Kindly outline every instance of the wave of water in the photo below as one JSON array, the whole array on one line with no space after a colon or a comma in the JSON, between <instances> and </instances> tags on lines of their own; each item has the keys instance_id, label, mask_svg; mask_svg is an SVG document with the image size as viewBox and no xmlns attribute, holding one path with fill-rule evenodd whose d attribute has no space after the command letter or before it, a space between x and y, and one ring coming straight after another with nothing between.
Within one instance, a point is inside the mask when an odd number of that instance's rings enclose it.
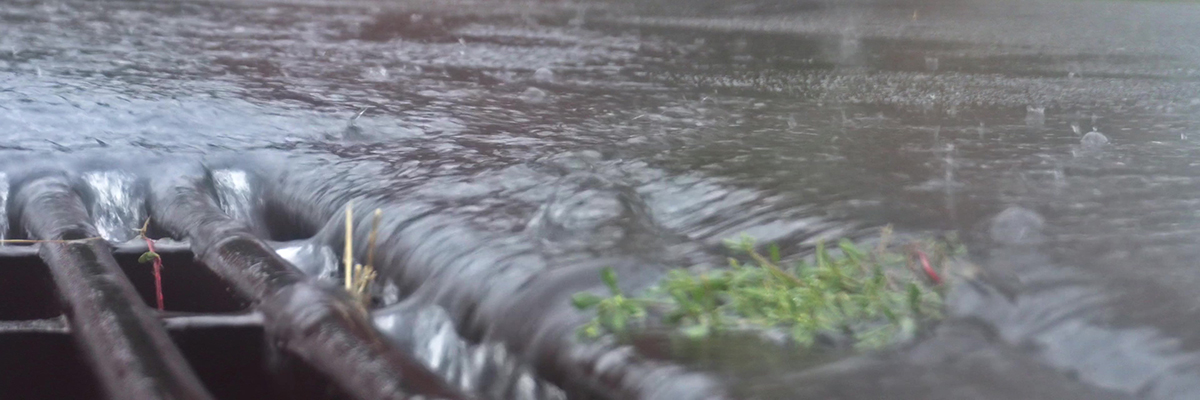
<instances>
[{"instance_id":1,"label":"wave of water","mask_svg":"<svg viewBox=\"0 0 1200 400\"><path fill-rule=\"evenodd\" d=\"M110 171L90 171L83 174L82 179L90 190L90 199L89 210L98 231L104 239L114 242L124 242L137 236L137 230L140 229L147 217L145 190L140 186L140 177L129 172L108 170Z\"/></svg>"}]
</instances>

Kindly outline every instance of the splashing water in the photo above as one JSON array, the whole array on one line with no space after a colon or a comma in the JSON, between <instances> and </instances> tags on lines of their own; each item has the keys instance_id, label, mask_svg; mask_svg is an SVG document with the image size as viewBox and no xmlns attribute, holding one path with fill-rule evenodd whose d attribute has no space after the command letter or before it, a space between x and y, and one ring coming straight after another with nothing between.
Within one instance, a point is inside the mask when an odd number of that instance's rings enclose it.
<instances>
[{"instance_id":1,"label":"splashing water","mask_svg":"<svg viewBox=\"0 0 1200 400\"><path fill-rule=\"evenodd\" d=\"M145 197L138 186L138 178L132 174L118 171L94 171L83 174L83 179L89 187L93 196L89 209L97 229L103 238L113 242L125 242L136 236L136 230L147 217L145 202Z\"/></svg>"},{"instance_id":2,"label":"splashing water","mask_svg":"<svg viewBox=\"0 0 1200 400\"><path fill-rule=\"evenodd\" d=\"M385 284L381 292L381 300L384 306L391 306L396 304L400 301L401 295L398 287L392 280L388 280Z\"/></svg>"},{"instance_id":3,"label":"splashing water","mask_svg":"<svg viewBox=\"0 0 1200 400\"><path fill-rule=\"evenodd\" d=\"M502 345L494 343L472 345L458 336L450 318L442 308L433 306L417 306L408 302L374 312L374 320L378 329L390 338L397 347L409 350L431 369L466 392L476 394L484 399L507 400L566 400L566 395L562 390L551 384L537 379L529 368L508 353Z\"/></svg>"},{"instance_id":4,"label":"splashing water","mask_svg":"<svg viewBox=\"0 0 1200 400\"><path fill-rule=\"evenodd\" d=\"M318 279L336 281L338 277L339 267L337 257L329 246L314 243L310 241L305 241L297 244L288 244L277 249L276 253L305 273Z\"/></svg>"},{"instance_id":5,"label":"splashing water","mask_svg":"<svg viewBox=\"0 0 1200 400\"><path fill-rule=\"evenodd\" d=\"M213 184L222 210L228 215L233 218L248 222L252 222L252 194L247 172L238 170L214 170L212 174Z\"/></svg>"}]
</instances>

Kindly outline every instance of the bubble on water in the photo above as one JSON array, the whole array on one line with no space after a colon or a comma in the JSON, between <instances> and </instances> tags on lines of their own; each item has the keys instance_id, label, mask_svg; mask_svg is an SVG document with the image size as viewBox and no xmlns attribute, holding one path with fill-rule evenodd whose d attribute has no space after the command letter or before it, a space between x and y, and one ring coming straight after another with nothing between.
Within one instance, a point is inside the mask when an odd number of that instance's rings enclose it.
<instances>
[{"instance_id":1,"label":"bubble on water","mask_svg":"<svg viewBox=\"0 0 1200 400\"><path fill-rule=\"evenodd\" d=\"M551 82L555 80L555 76L554 72L550 68L543 67L536 70L533 75L535 80L541 82Z\"/></svg>"},{"instance_id":2,"label":"bubble on water","mask_svg":"<svg viewBox=\"0 0 1200 400\"><path fill-rule=\"evenodd\" d=\"M1045 223L1044 218L1034 211L1017 206L1011 206L994 217L989 228L989 234L992 239L997 242L1010 245L1039 243L1042 239L1041 232Z\"/></svg>"},{"instance_id":3,"label":"bubble on water","mask_svg":"<svg viewBox=\"0 0 1200 400\"><path fill-rule=\"evenodd\" d=\"M540 89L534 87L530 87L523 92L520 96L520 99L526 102L535 103L540 103L546 101L547 96L546 92Z\"/></svg>"},{"instance_id":4,"label":"bubble on water","mask_svg":"<svg viewBox=\"0 0 1200 400\"><path fill-rule=\"evenodd\" d=\"M1082 147L1086 150L1096 150L1103 147L1109 143L1109 139L1103 134L1095 130L1094 130L1082 136L1081 143Z\"/></svg>"}]
</instances>

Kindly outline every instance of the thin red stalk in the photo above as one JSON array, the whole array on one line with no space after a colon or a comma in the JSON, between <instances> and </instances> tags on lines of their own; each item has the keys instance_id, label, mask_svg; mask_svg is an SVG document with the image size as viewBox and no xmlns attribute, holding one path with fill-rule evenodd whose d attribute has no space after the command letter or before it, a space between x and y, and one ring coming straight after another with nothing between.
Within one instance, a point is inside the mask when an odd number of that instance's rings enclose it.
<instances>
[{"instance_id":1,"label":"thin red stalk","mask_svg":"<svg viewBox=\"0 0 1200 400\"><path fill-rule=\"evenodd\" d=\"M149 252L156 254L153 261L153 271L155 282L155 284L157 307L159 311L164 311L164 306L163 293L162 289L161 274L162 265L161 256L157 256L157 253L154 247L154 240L144 236L143 237L147 244Z\"/></svg>"},{"instance_id":2,"label":"thin red stalk","mask_svg":"<svg viewBox=\"0 0 1200 400\"><path fill-rule=\"evenodd\" d=\"M941 284L941 278L937 273L931 266L924 252L920 250L915 250L915 251L921 262L923 271L925 272L928 277L932 280L934 284Z\"/></svg>"}]
</instances>

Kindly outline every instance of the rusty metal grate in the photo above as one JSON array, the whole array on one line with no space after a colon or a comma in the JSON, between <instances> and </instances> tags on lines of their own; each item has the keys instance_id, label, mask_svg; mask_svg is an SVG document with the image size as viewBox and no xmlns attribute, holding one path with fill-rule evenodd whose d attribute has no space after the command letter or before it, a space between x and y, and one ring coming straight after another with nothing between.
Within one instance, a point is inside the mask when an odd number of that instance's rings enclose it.
<instances>
[{"instance_id":1,"label":"rusty metal grate","mask_svg":"<svg viewBox=\"0 0 1200 400\"><path fill-rule=\"evenodd\" d=\"M23 229L36 239L60 241L27 246L0 247L0 399L358 399L465 398L410 356L388 346L346 294L306 278L240 224L223 215L212 199L185 182L156 203L166 208L151 211L163 227L192 244L158 246L164 261L163 287L166 294L164 311L155 310L152 268L136 261L146 247L127 245L115 247L100 239L83 239L98 236L81 199L64 176L51 175L26 182L15 191L13 203Z\"/></svg>"}]
</instances>

